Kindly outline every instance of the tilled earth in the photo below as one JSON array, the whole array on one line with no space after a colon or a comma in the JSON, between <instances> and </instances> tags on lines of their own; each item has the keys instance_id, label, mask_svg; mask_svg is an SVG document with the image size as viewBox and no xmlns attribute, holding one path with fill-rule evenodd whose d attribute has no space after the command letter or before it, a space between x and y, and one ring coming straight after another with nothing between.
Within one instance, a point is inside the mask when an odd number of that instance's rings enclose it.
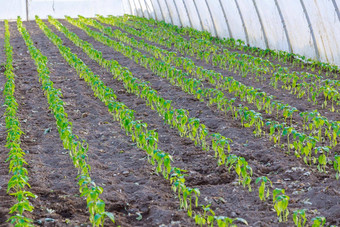
<instances>
[{"instance_id":1,"label":"tilled earth","mask_svg":"<svg viewBox=\"0 0 340 227\"><path fill-rule=\"evenodd\" d=\"M179 209L179 201L168 182L156 174L154 168L149 164L145 153L139 149L112 118L104 104L94 96L92 91L60 54L57 47L53 45L40 29L35 22L31 21L24 24L36 46L49 60L50 77L56 89L61 89L69 118L73 125L73 132L89 142L88 163L92 166L91 175L94 181L104 189L101 198L105 201L107 211L113 212L116 218L116 225L127 226L194 226L194 221L188 217L185 211ZM308 208L307 215L309 220L316 216L326 216L327 225L340 225L340 183L334 177L335 173L332 169L327 173L319 173L315 166L308 166L301 160L274 145L267 137L257 138L253 136L253 129L242 127L239 121L198 100L119 53L87 36L85 32L75 27L64 20L59 20L82 39L92 43L94 47L102 52L104 58L117 60L121 65L126 67L137 77L150 82L151 86L163 97L172 101L173 107L189 109L191 117L197 117L207 126L210 132L218 132L234 141L231 146L233 153L244 157L253 169L254 173L253 179L260 176L266 176L272 180L274 187L283 188L290 197L289 208L291 213L297 209ZM25 159L28 163L30 190L39 197L30 200L35 209L28 216L35 220L35 225L52 226L90 226L85 200L80 197L76 178L77 172L59 137L54 117L49 108L39 82L35 65L22 38L17 30L16 23L10 22L11 43L14 53L14 65L16 77L16 98L19 105L18 114L24 134L22 138L22 147L26 153ZM117 99L135 111L136 118L146 122L150 129L155 129L159 134L159 148L173 155L173 166L188 170L187 186L199 188L201 194L199 203L204 204L211 203L216 214L235 218L240 217L246 219L250 226L293 226L292 217L286 224L279 224L271 200L261 201L258 196L258 187L253 180L251 193L237 183L237 176L222 166L218 166L213 153L204 151L187 138L180 137L177 130L166 125L158 114L147 106L145 101L126 91L122 83L113 79L112 75L85 54L53 26L45 20L44 21L64 42L75 53L117 94ZM4 99L1 93L0 126L0 226L7 226L6 220L10 217L8 213L15 200L6 193L7 183L11 176L8 172L6 141L6 134L3 103ZM293 106L298 105L301 110L310 110L314 108L305 100L298 99L284 90L275 90L268 86L240 78L235 74L218 69L196 60L196 64L216 70L244 81L249 85L258 87L281 98L285 102ZM0 63L6 62L3 47L4 33L4 24L0 23ZM2 93L5 81L3 65L0 69L0 88ZM336 119L339 115L322 111L330 119ZM107 221L104 226L114 225ZM334 150L340 150L338 145Z\"/></svg>"}]
</instances>

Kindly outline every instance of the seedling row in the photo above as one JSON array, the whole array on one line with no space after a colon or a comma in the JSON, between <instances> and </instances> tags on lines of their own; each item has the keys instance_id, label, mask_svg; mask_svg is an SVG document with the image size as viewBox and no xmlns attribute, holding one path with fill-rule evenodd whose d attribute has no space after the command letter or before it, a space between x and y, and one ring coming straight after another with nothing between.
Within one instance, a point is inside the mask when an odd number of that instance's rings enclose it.
<instances>
[{"instance_id":1,"label":"seedling row","mask_svg":"<svg viewBox=\"0 0 340 227\"><path fill-rule=\"evenodd\" d=\"M177 136L192 141L193 145L202 151L202 155L215 158L215 168L224 169L227 174L236 176L234 187L243 194L251 193L278 218L272 222L293 223L297 226L323 226L327 223L338 224L338 220L327 220L327 214L311 212L306 208L295 204L295 194L287 193L287 188L278 186L278 181L274 182L270 174L259 171L255 160L248 155L232 150L240 145L220 130L212 129L186 107L178 108L174 100L165 97L155 89L150 81L136 77L130 69L107 57L90 42L94 41L115 53L119 53L127 59L175 88L179 88L189 97L222 115L225 121L239 126L241 130L252 132L254 140L268 141L280 153L278 157L289 157L317 175L328 175L329 181L339 183L340 165L339 145L340 123L337 118L340 102L338 72L338 67L306 59L302 56L276 51L247 47L239 40L228 39L218 40L207 33L133 16L105 17L99 15L95 18L80 17L76 19L68 17L62 22L50 16L46 22L36 17L35 21L41 32L57 49L67 63L93 92L94 97L105 105L113 120L140 150L145 152L148 163L154 166L154 173L165 178L172 192L171 199L178 201L179 207L198 226L224 226L249 225L243 214L229 216L224 214L217 205L208 201L200 189L201 185L196 185L186 179L190 171L176 166L177 156L162 150L158 144L160 135L153 127L137 117L136 111L117 99L117 93L98 76L84 62L53 30L57 30L90 59L112 75L112 79L120 83L126 92L144 101L150 112L156 112L168 130L174 130ZM18 18L17 27L35 64L42 90L55 120L55 124L64 148L69 154L78 174L76 178L80 196L86 200L89 223L94 226L117 225L121 222L115 212L107 211L106 199L100 198L105 188L95 183L88 156L90 151L88 142L72 132L73 126L66 113L62 90L54 88L53 82L50 78L49 59L36 47L22 21ZM7 193L18 199L9 212L11 216L6 222L19 226L30 226L36 223L30 216L35 212L31 201L38 197L30 190L28 164L24 159L25 154L20 147L20 136L24 133L16 116L18 110L15 98L15 83L12 63L13 59L7 20L5 26L6 77L7 81L4 89L6 113L7 142L9 169L13 176L8 183ZM283 92L289 92L306 105L310 102L313 108L321 107L323 111L301 111L297 108L256 87L256 83L267 84ZM246 85L228 73L249 78L254 85ZM85 40L76 35L81 31L89 37Z\"/></svg>"}]
</instances>

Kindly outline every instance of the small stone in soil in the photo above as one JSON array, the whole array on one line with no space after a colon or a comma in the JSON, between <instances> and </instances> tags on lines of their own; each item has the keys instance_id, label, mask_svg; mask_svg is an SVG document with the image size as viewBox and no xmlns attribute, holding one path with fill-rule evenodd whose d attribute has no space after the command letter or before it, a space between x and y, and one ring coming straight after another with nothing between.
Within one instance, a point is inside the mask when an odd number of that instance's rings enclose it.
<instances>
[{"instance_id":1,"label":"small stone in soil","mask_svg":"<svg viewBox=\"0 0 340 227\"><path fill-rule=\"evenodd\" d=\"M129 171L125 171L121 174L126 175L130 174L129 173Z\"/></svg>"}]
</instances>

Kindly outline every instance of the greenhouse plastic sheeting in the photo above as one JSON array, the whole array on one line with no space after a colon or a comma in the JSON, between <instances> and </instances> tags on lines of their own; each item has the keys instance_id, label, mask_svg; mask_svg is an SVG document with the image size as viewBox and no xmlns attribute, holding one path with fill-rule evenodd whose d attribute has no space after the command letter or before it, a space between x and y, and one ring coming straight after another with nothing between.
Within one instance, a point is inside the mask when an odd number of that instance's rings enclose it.
<instances>
[{"instance_id":1,"label":"greenhouse plastic sheeting","mask_svg":"<svg viewBox=\"0 0 340 227\"><path fill-rule=\"evenodd\" d=\"M241 39L247 44L265 49L266 48L288 51L303 55L307 57L340 65L340 13L338 10L340 6L340 0L227 0L122 0L125 1L137 1L142 2L136 6L142 8L142 5L152 1L154 7L146 7L150 15L144 15L144 17L156 18L150 14L157 15L157 20L164 20L168 23L172 23L179 26L191 26L196 29L208 31L213 35L222 38L228 38ZM134 15L143 16L136 10L129 10L125 13L131 13Z\"/></svg>"},{"instance_id":2,"label":"greenhouse plastic sheeting","mask_svg":"<svg viewBox=\"0 0 340 227\"><path fill-rule=\"evenodd\" d=\"M164 17L159 4L158 0L150 0L150 2L151 2L155 12L155 14L158 20L164 20Z\"/></svg>"},{"instance_id":3,"label":"greenhouse plastic sheeting","mask_svg":"<svg viewBox=\"0 0 340 227\"><path fill-rule=\"evenodd\" d=\"M164 17L164 21L168 23L172 23L172 19L170 14L166 1L168 0L157 0L160 6L162 13Z\"/></svg>"},{"instance_id":4,"label":"greenhouse plastic sheeting","mask_svg":"<svg viewBox=\"0 0 340 227\"><path fill-rule=\"evenodd\" d=\"M129 14L132 14L131 9L131 7L129 1L122 1L122 3L123 11L126 12L124 13L129 12Z\"/></svg>"},{"instance_id":5,"label":"greenhouse plastic sheeting","mask_svg":"<svg viewBox=\"0 0 340 227\"><path fill-rule=\"evenodd\" d=\"M271 49L277 49L286 51L290 51L289 43L286 32L285 33L284 27L281 22L280 14L278 10L277 6L274 1L270 0L258 0L254 1L256 2L260 16L262 19L262 23L264 31L264 33L267 39L268 43L268 47Z\"/></svg>"},{"instance_id":6,"label":"greenhouse plastic sheeting","mask_svg":"<svg viewBox=\"0 0 340 227\"><path fill-rule=\"evenodd\" d=\"M158 19L157 14L156 16L156 12L154 8L153 3L151 0L145 0L145 4L148 12L149 12L149 18Z\"/></svg>"},{"instance_id":7,"label":"greenhouse plastic sheeting","mask_svg":"<svg viewBox=\"0 0 340 227\"><path fill-rule=\"evenodd\" d=\"M182 26L179 15L177 12L177 8L176 5L175 5L173 0L165 0L167 4L170 14L172 18L172 23L178 26Z\"/></svg>"},{"instance_id":8,"label":"greenhouse plastic sheeting","mask_svg":"<svg viewBox=\"0 0 340 227\"><path fill-rule=\"evenodd\" d=\"M237 6L235 0L229 0L223 1L225 0L220 0L224 11L226 16L226 20L228 20L228 23L231 33L229 38L240 39L245 41L247 40L247 36L240 15L238 12Z\"/></svg>"},{"instance_id":9,"label":"greenhouse plastic sheeting","mask_svg":"<svg viewBox=\"0 0 340 227\"><path fill-rule=\"evenodd\" d=\"M216 34L212 19L211 15L209 12L208 7L205 0L194 0L195 5L196 4L199 16L202 24L203 30L205 30L209 32L213 35L215 36Z\"/></svg>"},{"instance_id":10,"label":"greenhouse plastic sheeting","mask_svg":"<svg viewBox=\"0 0 340 227\"><path fill-rule=\"evenodd\" d=\"M137 9L134 4L133 0L126 0L124 1L123 2L123 6L125 5L129 5L130 10L129 11L128 13L133 15L137 15ZM126 11L125 13L127 13Z\"/></svg>"},{"instance_id":11,"label":"greenhouse plastic sheeting","mask_svg":"<svg viewBox=\"0 0 340 227\"><path fill-rule=\"evenodd\" d=\"M26 19L26 1L24 0L15 0L11 1L7 0L0 0L0 19L16 19L18 15L19 16L23 19Z\"/></svg>"},{"instance_id":12,"label":"greenhouse plastic sheeting","mask_svg":"<svg viewBox=\"0 0 340 227\"><path fill-rule=\"evenodd\" d=\"M260 47L264 49L266 48L265 39L263 33L263 32L259 18L252 0L243 0L241 1L237 1L240 9L240 11L243 17L246 30L248 35L249 43L251 45Z\"/></svg>"},{"instance_id":13,"label":"greenhouse plastic sheeting","mask_svg":"<svg viewBox=\"0 0 340 227\"><path fill-rule=\"evenodd\" d=\"M191 22L189 16L188 18L188 13L185 7L183 0L174 0L174 2L177 6L177 7L179 14L180 19L182 26L187 27L191 27Z\"/></svg>"},{"instance_id":14,"label":"greenhouse plastic sheeting","mask_svg":"<svg viewBox=\"0 0 340 227\"><path fill-rule=\"evenodd\" d=\"M62 18L66 15L75 17L79 14L90 17L96 14L110 15L121 15L125 13L161 20L180 26L190 26L198 30L205 30L218 37L240 39L253 46L289 51L322 61L340 65L340 0L218 0L71 0L67 1L63 0L0 0L0 19L15 19L18 15L25 19L34 19L35 14L45 19L49 14L57 18Z\"/></svg>"},{"instance_id":15,"label":"greenhouse plastic sheeting","mask_svg":"<svg viewBox=\"0 0 340 227\"><path fill-rule=\"evenodd\" d=\"M129 0L129 2L130 2L133 14L138 16L143 17L143 14L141 6L139 4L137 5L138 2L135 0Z\"/></svg>"},{"instance_id":16,"label":"greenhouse plastic sheeting","mask_svg":"<svg viewBox=\"0 0 340 227\"><path fill-rule=\"evenodd\" d=\"M215 4L214 2L210 1L206 1L208 5L211 12L212 18L216 32L217 32L217 36L221 38L226 37L230 37L228 29L228 25L226 20L224 18L224 15L220 4ZM223 19L221 19L222 17Z\"/></svg>"},{"instance_id":17,"label":"greenhouse plastic sheeting","mask_svg":"<svg viewBox=\"0 0 340 227\"><path fill-rule=\"evenodd\" d=\"M25 20L34 20L36 15L44 19L49 15L51 15L56 18L64 18L65 15L75 17L80 14L86 17L93 17L97 14L108 15L124 15L122 0L71 0L67 1L63 0L9 0L0 0L0 19L15 19L20 16ZM28 5L25 5L27 1Z\"/></svg>"},{"instance_id":18,"label":"greenhouse plastic sheeting","mask_svg":"<svg viewBox=\"0 0 340 227\"><path fill-rule=\"evenodd\" d=\"M150 18L150 14L146 6L145 1L139 1L140 5L142 9L143 15L145 17Z\"/></svg>"},{"instance_id":19,"label":"greenhouse plastic sheeting","mask_svg":"<svg viewBox=\"0 0 340 227\"><path fill-rule=\"evenodd\" d=\"M332 1L326 0L312 1L310 2L305 0L305 5L310 18L315 37L316 42L316 46L318 50L320 57L321 61L334 62L340 62L340 22L337 16L333 6Z\"/></svg>"},{"instance_id":20,"label":"greenhouse plastic sheeting","mask_svg":"<svg viewBox=\"0 0 340 227\"><path fill-rule=\"evenodd\" d=\"M195 5L194 0L183 0L184 3L187 7L188 13L192 23L193 28L194 28L198 30L203 30L202 24L197 10L196 9Z\"/></svg>"},{"instance_id":21,"label":"greenhouse plastic sheeting","mask_svg":"<svg viewBox=\"0 0 340 227\"><path fill-rule=\"evenodd\" d=\"M114 0L116 1L108 0L72 0L68 1L58 0L28 0L28 10L29 14L28 19L33 20L36 14L37 15L43 18L47 18L48 15L58 18L63 18L65 14L69 16L75 17L79 14L86 17L92 17L96 14L109 15L109 14L116 15L120 15L124 14L121 0Z\"/></svg>"},{"instance_id":22,"label":"greenhouse plastic sheeting","mask_svg":"<svg viewBox=\"0 0 340 227\"><path fill-rule=\"evenodd\" d=\"M292 49L294 53L298 53L304 55L308 57L316 57L317 55L314 47L312 35L302 6L299 0L280 0L278 2L282 12L284 18L286 23L287 29L290 39L292 45Z\"/></svg>"}]
</instances>

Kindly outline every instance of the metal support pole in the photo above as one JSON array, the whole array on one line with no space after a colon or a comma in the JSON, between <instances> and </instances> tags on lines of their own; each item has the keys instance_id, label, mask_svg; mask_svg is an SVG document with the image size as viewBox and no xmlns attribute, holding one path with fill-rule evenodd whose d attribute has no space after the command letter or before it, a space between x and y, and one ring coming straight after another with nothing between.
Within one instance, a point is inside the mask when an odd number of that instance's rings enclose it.
<instances>
[{"instance_id":1,"label":"metal support pole","mask_svg":"<svg viewBox=\"0 0 340 227\"><path fill-rule=\"evenodd\" d=\"M214 29L216 37L218 37L217 28L214 20L212 15L210 7L207 1L208 0L205 0L205 2L207 6L210 16L211 20L213 24Z\"/></svg>"},{"instance_id":2,"label":"metal support pole","mask_svg":"<svg viewBox=\"0 0 340 227\"><path fill-rule=\"evenodd\" d=\"M332 0L332 2L334 6L336 12L339 20L340 22L340 14L338 6L335 0Z\"/></svg>"},{"instance_id":3,"label":"metal support pole","mask_svg":"<svg viewBox=\"0 0 340 227\"><path fill-rule=\"evenodd\" d=\"M155 0L158 4L160 11L162 15L163 21L165 21L165 17L161 6L160 5L159 0ZM153 0L151 0L151 1L152 1Z\"/></svg>"},{"instance_id":4,"label":"metal support pole","mask_svg":"<svg viewBox=\"0 0 340 227\"><path fill-rule=\"evenodd\" d=\"M133 2L134 8L136 12L136 16L138 16L137 9L135 2L135 0L131 0ZM133 12L134 14L134 11ZM129 1L130 1L130 0L129 0Z\"/></svg>"},{"instance_id":5,"label":"metal support pole","mask_svg":"<svg viewBox=\"0 0 340 227\"><path fill-rule=\"evenodd\" d=\"M225 20L227 25L230 38L233 38L232 32L230 27L229 22L228 20L223 6L221 0L219 0L219 3L223 13L224 17Z\"/></svg>"},{"instance_id":6,"label":"metal support pole","mask_svg":"<svg viewBox=\"0 0 340 227\"><path fill-rule=\"evenodd\" d=\"M28 4L28 0L26 0L26 18L27 22L29 19L29 15Z\"/></svg>"},{"instance_id":7,"label":"metal support pole","mask_svg":"<svg viewBox=\"0 0 340 227\"><path fill-rule=\"evenodd\" d=\"M191 20L187 7L185 2L187 1L183 0L182 0L184 7L186 11L187 17L188 15L189 22L191 27L193 28L192 20Z\"/></svg>"},{"instance_id":8,"label":"metal support pole","mask_svg":"<svg viewBox=\"0 0 340 227\"><path fill-rule=\"evenodd\" d=\"M167 0L164 0L165 3L169 13L171 21L171 24L175 25L174 24L173 19L168 5Z\"/></svg>"},{"instance_id":9,"label":"metal support pole","mask_svg":"<svg viewBox=\"0 0 340 227\"><path fill-rule=\"evenodd\" d=\"M154 14L155 14L155 18L158 22L158 19L155 9L154 5L152 0L150 0ZM150 9L150 11L151 11L151 10Z\"/></svg>"},{"instance_id":10,"label":"metal support pole","mask_svg":"<svg viewBox=\"0 0 340 227\"><path fill-rule=\"evenodd\" d=\"M286 25L285 21L283 16L279 5L277 0L273 0L275 1L275 4L279 13L279 14L283 28L284 28L285 35L288 43L289 50L292 54L293 53L293 49L291 43L288 31Z\"/></svg>"},{"instance_id":11,"label":"metal support pole","mask_svg":"<svg viewBox=\"0 0 340 227\"><path fill-rule=\"evenodd\" d=\"M304 13L308 23L308 26L310 30L312 37L315 50L316 54L317 60L320 60L320 56L319 51L318 49L316 40L312 26L308 13L304 4L303 0L300 0L300 2L302 6Z\"/></svg>"},{"instance_id":12,"label":"metal support pole","mask_svg":"<svg viewBox=\"0 0 340 227\"><path fill-rule=\"evenodd\" d=\"M130 14L133 15L132 7L130 1L131 0L127 0L130 10Z\"/></svg>"},{"instance_id":13,"label":"metal support pole","mask_svg":"<svg viewBox=\"0 0 340 227\"><path fill-rule=\"evenodd\" d=\"M247 29L245 24L244 19L243 17L239 6L237 0L234 0L238 10L238 12L240 16L244 30L246 38L247 45L248 43L249 45L249 41Z\"/></svg>"},{"instance_id":14,"label":"metal support pole","mask_svg":"<svg viewBox=\"0 0 340 227\"><path fill-rule=\"evenodd\" d=\"M182 28L183 26L183 24L179 13L177 5L175 0L173 0L173 2L175 6L176 11L181 25Z\"/></svg>"},{"instance_id":15,"label":"metal support pole","mask_svg":"<svg viewBox=\"0 0 340 227\"><path fill-rule=\"evenodd\" d=\"M204 29L201 17L196 4L195 0L193 0L194 5L200 21L200 24L203 32Z\"/></svg>"},{"instance_id":16,"label":"metal support pole","mask_svg":"<svg viewBox=\"0 0 340 227\"><path fill-rule=\"evenodd\" d=\"M262 32L264 36L265 44L267 49L269 49L269 46L267 37L264 27L263 22L258 9L256 2L256 0L253 0L253 2L256 12L258 16L259 21L262 29Z\"/></svg>"},{"instance_id":17,"label":"metal support pole","mask_svg":"<svg viewBox=\"0 0 340 227\"><path fill-rule=\"evenodd\" d=\"M151 17L150 13L147 6L146 0L141 0L143 1L146 8L146 11L148 15L148 19L152 18Z\"/></svg>"},{"instance_id":18,"label":"metal support pole","mask_svg":"<svg viewBox=\"0 0 340 227\"><path fill-rule=\"evenodd\" d=\"M144 13L140 0L137 0L139 4L142 14L143 18L146 18L144 14Z\"/></svg>"}]
</instances>

